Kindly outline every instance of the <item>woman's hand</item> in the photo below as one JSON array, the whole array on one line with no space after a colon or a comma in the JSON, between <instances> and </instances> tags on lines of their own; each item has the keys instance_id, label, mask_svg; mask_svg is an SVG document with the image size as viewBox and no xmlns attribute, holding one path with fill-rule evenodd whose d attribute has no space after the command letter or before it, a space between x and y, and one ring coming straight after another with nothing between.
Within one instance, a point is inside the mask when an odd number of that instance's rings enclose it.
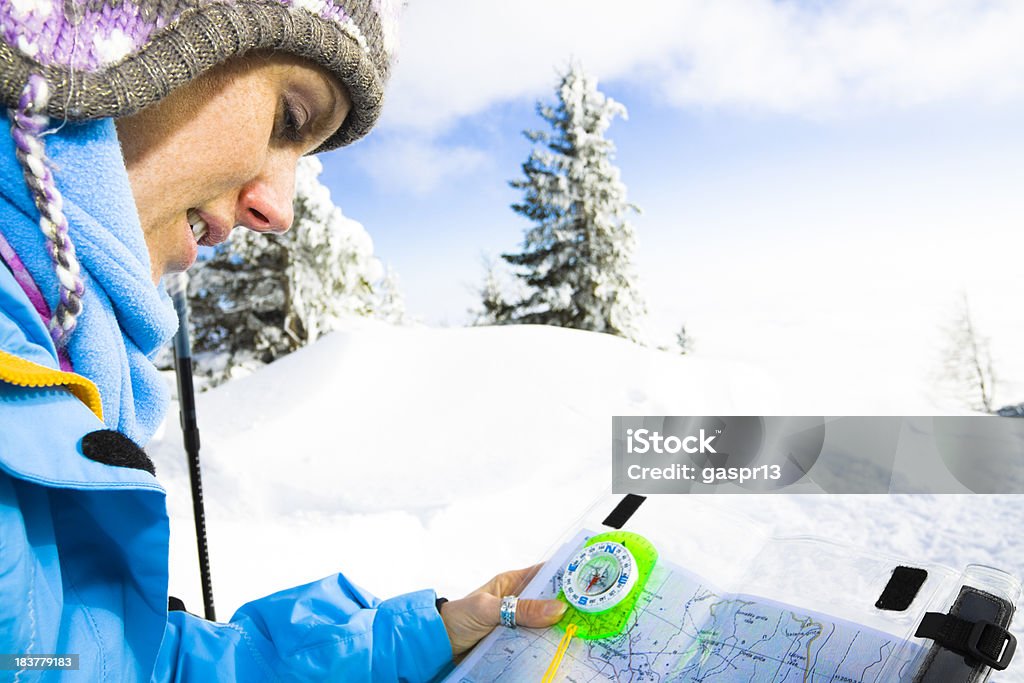
<instances>
[{"instance_id":1,"label":"woman's hand","mask_svg":"<svg viewBox=\"0 0 1024 683\"><path fill-rule=\"evenodd\" d=\"M499 617L501 598L507 595L516 595L543 565L539 564L532 567L502 573L480 588L461 599L444 603L441 608L441 616L451 642L453 653L457 658L471 648L499 624ZM519 600L516 612L516 625L528 627L547 627L559 621L567 607L565 602L558 600Z\"/></svg>"}]
</instances>

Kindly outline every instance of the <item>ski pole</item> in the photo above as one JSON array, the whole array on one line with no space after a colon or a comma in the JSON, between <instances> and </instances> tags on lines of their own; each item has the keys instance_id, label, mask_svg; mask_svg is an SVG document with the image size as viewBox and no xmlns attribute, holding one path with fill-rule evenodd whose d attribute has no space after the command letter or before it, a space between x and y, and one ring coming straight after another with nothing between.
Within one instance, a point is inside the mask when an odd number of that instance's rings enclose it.
<instances>
[{"instance_id":1,"label":"ski pole","mask_svg":"<svg viewBox=\"0 0 1024 683\"><path fill-rule=\"evenodd\" d=\"M174 356L180 414L180 421L189 468L194 518L205 614L206 619L216 621L213 599L206 530L199 455L200 442L196 416L188 316L187 286L188 276L184 273L170 275L168 290L172 297L179 322L178 330L174 338Z\"/></svg>"}]
</instances>

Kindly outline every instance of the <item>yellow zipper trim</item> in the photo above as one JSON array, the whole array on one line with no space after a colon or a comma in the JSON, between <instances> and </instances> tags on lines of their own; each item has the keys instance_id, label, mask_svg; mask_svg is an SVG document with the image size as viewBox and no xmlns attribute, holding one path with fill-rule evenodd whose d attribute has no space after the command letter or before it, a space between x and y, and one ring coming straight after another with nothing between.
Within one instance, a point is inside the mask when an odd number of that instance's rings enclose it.
<instances>
[{"instance_id":1,"label":"yellow zipper trim","mask_svg":"<svg viewBox=\"0 0 1024 683\"><path fill-rule=\"evenodd\" d=\"M78 374L61 371L37 364L0 350L0 381L18 386L36 388L63 386L82 402L102 421L103 417L102 406L99 390L93 382Z\"/></svg>"}]
</instances>

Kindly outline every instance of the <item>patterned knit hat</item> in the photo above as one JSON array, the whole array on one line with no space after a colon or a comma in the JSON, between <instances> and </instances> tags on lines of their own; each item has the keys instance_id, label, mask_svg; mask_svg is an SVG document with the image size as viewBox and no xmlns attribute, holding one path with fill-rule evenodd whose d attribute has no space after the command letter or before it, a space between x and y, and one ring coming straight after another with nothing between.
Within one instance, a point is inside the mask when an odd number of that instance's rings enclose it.
<instances>
[{"instance_id":1,"label":"patterned knit hat","mask_svg":"<svg viewBox=\"0 0 1024 683\"><path fill-rule=\"evenodd\" d=\"M399 0L0 0L0 92L7 107L16 107L31 73L43 76L50 88L45 113L56 119L80 120L124 116L134 113L227 58L256 49L283 50L312 60L332 72L347 88L354 107L340 129L322 147L328 149L347 144L366 134L378 118L396 39Z\"/></svg>"},{"instance_id":2,"label":"patterned knit hat","mask_svg":"<svg viewBox=\"0 0 1024 683\"><path fill-rule=\"evenodd\" d=\"M368 133L380 115L384 89L397 40L397 22L402 0L0 0L0 95L10 114L16 151L41 216L40 221L60 283L57 307L50 317L50 333L59 351L66 345L81 311L84 284L62 207L62 201L44 152L43 134L52 119L76 121L131 115L224 60L254 50L281 50L309 59L333 73L346 87L353 106L341 127L321 146L321 151L350 143Z\"/></svg>"}]
</instances>

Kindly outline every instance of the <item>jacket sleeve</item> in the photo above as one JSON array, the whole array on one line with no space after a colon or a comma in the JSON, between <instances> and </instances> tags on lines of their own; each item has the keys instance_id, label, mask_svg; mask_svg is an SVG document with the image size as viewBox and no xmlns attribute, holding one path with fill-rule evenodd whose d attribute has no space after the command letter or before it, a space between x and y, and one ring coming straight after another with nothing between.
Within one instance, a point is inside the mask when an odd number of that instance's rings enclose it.
<instances>
[{"instance_id":1,"label":"jacket sleeve","mask_svg":"<svg viewBox=\"0 0 1024 683\"><path fill-rule=\"evenodd\" d=\"M154 681L275 681L418 682L435 680L450 669L452 654L449 638L435 606L435 592L426 590L380 601L349 582L340 574L303 586L283 591L242 606L228 623L213 623L185 612L170 612L154 675Z\"/></svg>"}]
</instances>

